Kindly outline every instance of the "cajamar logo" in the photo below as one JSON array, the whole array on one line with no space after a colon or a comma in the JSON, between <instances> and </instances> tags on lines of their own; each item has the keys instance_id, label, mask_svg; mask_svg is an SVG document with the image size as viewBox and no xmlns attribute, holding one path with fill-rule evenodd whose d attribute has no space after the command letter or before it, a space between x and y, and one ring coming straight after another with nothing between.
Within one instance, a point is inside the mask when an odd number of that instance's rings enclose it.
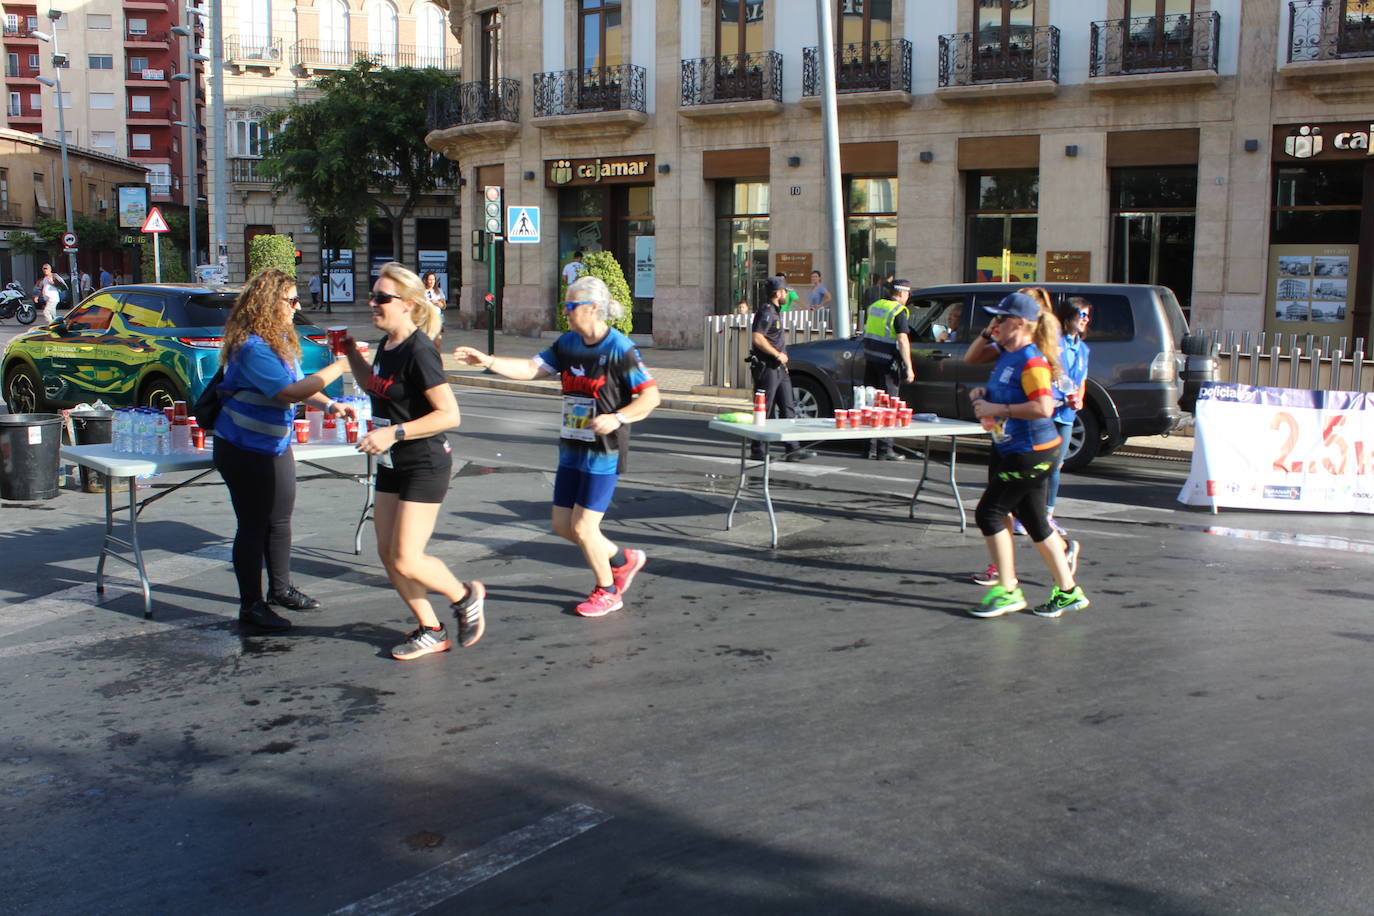
<instances>
[{"instance_id":1,"label":"cajamar logo","mask_svg":"<svg viewBox=\"0 0 1374 916\"><path fill-rule=\"evenodd\" d=\"M1311 158L1321 152L1323 148L1323 139L1320 128L1304 125L1291 132L1284 142L1284 149L1287 154L1295 158L1302 159Z\"/></svg>"},{"instance_id":2,"label":"cajamar logo","mask_svg":"<svg viewBox=\"0 0 1374 916\"><path fill-rule=\"evenodd\" d=\"M550 171L550 180L555 184L561 185L567 183L572 180L573 174L571 162L566 159L556 160L551 166Z\"/></svg>"}]
</instances>

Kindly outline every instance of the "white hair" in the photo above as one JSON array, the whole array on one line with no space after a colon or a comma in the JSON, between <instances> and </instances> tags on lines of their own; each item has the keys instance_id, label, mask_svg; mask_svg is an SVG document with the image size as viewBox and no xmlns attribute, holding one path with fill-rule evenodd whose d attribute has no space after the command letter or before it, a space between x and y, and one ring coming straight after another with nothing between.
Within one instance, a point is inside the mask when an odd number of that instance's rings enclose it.
<instances>
[{"instance_id":1,"label":"white hair","mask_svg":"<svg viewBox=\"0 0 1374 916\"><path fill-rule=\"evenodd\" d=\"M594 276L582 276L568 286L567 295L573 301L590 301L596 303L600 320L610 322L620 319L625 313L623 305L611 298L608 287L602 279Z\"/></svg>"}]
</instances>

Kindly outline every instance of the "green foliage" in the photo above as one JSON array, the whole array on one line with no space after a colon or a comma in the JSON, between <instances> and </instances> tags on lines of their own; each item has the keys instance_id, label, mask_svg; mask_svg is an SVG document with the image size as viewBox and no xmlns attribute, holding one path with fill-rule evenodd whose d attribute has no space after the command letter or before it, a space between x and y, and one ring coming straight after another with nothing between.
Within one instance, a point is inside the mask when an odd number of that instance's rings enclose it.
<instances>
[{"instance_id":1,"label":"green foliage","mask_svg":"<svg viewBox=\"0 0 1374 916\"><path fill-rule=\"evenodd\" d=\"M188 282L188 277L181 253L164 238L159 243L158 256L161 262L161 275L160 282L167 283ZM140 255L143 282L157 282L156 260L154 254L154 245L149 235L142 235L139 240Z\"/></svg>"},{"instance_id":2,"label":"green foliage","mask_svg":"<svg viewBox=\"0 0 1374 916\"><path fill-rule=\"evenodd\" d=\"M283 235L258 235L250 243L248 276L252 277L262 270L273 268L280 270L292 277L296 277L296 266L294 260L295 247L291 239Z\"/></svg>"},{"instance_id":3,"label":"green foliage","mask_svg":"<svg viewBox=\"0 0 1374 916\"><path fill-rule=\"evenodd\" d=\"M611 322L612 326L628 335L632 332L633 324L632 310L633 302L630 290L622 269L614 255L606 251L599 251L585 254L582 261L586 268L580 276L596 276L605 282L612 298L622 305L624 313L621 318ZM567 310L560 304L566 300L567 282L560 279L559 294L559 305L557 309L557 322L559 329L565 331L569 329Z\"/></svg>"},{"instance_id":4,"label":"green foliage","mask_svg":"<svg viewBox=\"0 0 1374 916\"><path fill-rule=\"evenodd\" d=\"M401 226L423 195L436 189L441 181L457 185L458 164L429 149L424 142L428 101L432 93L456 85L456 78L433 68L379 68L372 60L362 60L351 69L329 73L314 82L320 97L273 112L264 123L273 132L260 167L279 191L290 193L304 206L325 247L359 247L358 227L363 220L379 216L391 220L395 258L402 261Z\"/></svg>"},{"instance_id":5,"label":"green foliage","mask_svg":"<svg viewBox=\"0 0 1374 916\"><path fill-rule=\"evenodd\" d=\"M60 245L61 237L66 231L66 224L64 220L45 218L38 220L35 225L35 230L39 238L46 242L48 247L55 247Z\"/></svg>"},{"instance_id":6,"label":"green foliage","mask_svg":"<svg viewBox=\"0 0 1374 916\"><path fill-rule=\"evenodd\" d=\"M114 223L99 218L78 217L74 218L74 230L78 237L81 250L87 252L118 249L119 245L119 233Z\"/></svg>"},{"instance_id":7,"label":"green foliage","mask_svg":"<svg viewBox=\"0 0 1374 916\"><path fill-rule=\"evenodd\" d=\"M40 247L41 239L21 230L11 230L7 236L11 253L17 255L31 255L36 254Z\"/></svg>"}]
</instances>

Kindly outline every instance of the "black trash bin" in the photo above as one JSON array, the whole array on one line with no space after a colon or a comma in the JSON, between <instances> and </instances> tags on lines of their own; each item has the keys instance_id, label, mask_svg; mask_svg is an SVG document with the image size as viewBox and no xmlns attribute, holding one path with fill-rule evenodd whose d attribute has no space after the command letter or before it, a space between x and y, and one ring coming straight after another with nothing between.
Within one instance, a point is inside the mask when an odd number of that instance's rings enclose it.
<instances>
[{"instance_id":1,"label":"black trash bin","mask_svg":"<svg viewBox=\"0 0 1374 916\"><path fill-rule=\"evenodd\" d=\"M58 472L62 419L60 415L45 413L0 415L0 500L35 500L55 498L58 494Z\"/></svg>"},{"instance_id":2,"label":"black trash bin","mask_svg":"<svg viewBox=\"0 0 1374 916\"><path fill-rule=\"evenodd\" d=\"M69 415L73 425L74 445L79 446L112 443L112 429L114 412L107 410L78 411L74 411ZM83 491L89 493L104 493L108 482L105 475L81 465L80 470L80 478Z\"/></svg>"}]
</instances>

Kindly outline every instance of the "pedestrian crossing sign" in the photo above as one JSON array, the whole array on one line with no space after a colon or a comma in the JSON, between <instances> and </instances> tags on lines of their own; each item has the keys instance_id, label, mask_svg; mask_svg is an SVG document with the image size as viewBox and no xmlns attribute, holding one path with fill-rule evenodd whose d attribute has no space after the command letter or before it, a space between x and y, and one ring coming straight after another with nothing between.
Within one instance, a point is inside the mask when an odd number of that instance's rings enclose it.
<instances>
[{"instance_id":1,"label":"pedestrian crossing sign","mask_svg":"<svg viewBox=\"0 0 1374 916\"><path fill-rule=\"evenodd\" d=\"M509 243L518 244L536 244L541 241L540 232L540 208L533 206L513 206L507 207L507 226L506 239Z\"/></svg>"}]
</instances>

